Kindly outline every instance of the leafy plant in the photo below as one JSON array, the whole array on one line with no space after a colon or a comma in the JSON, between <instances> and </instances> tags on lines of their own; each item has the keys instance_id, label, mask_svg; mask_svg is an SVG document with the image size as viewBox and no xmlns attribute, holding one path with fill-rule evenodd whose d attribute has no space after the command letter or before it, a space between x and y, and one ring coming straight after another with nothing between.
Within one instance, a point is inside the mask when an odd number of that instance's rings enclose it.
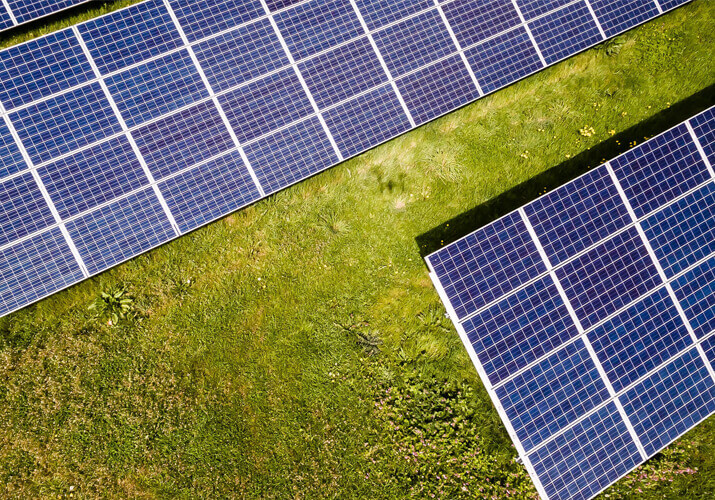
<instances>
[{"instance_id":1,"label":"leafy plant","mask_svg":"<svg viewBox=\"0 0 715 500\"><path fill-rule=\"evenodd\" d=\"M102 292L88 308L90 310L96 312L98 316L107 319L109 325L114 325L118 324L120 320L124 320L133 315L134 307L134 299L127 294L126 286L120 287L112 287L107 290Z\"/></svg>"},{"instance_id":2,"label":"leafy plant","mask_svg":"<svg viewBox=\"0 0 715 500\"><path fill-rule=\"evenodd\" d=\"M621 36L617 36L610 39L601 45L602 50L604 50L605 54L610 57L618 54L621 50L625 44L625 38Z\"/></svg>"}]
</instances>

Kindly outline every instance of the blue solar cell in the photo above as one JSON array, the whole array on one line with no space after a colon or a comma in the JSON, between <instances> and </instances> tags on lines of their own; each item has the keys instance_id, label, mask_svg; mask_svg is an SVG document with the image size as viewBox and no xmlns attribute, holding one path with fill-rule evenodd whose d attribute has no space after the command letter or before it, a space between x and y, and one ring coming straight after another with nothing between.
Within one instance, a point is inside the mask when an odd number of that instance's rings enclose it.
<instances>
[{"instance_id":1,"label":"blue solar cell","mask_svg":"<svg viewBox=\"0 0 715 500\"><path fill-rule=\"evenodd\" d=\"M658 15L658 11L653 0L590 0L591 5L602 28L609 38L632 27L642 23Z\"/></svg>"},{"instance_id":2,"label":"blue solar cell","mask_svg":"<svg viewBox=\"0 0 715 500\"><path fill-rule=\"evenodd\" d=\"M95 82L14 112L9 116L34 165L49 161L56 157L123 131L99 83Z\"/></svg>"},{"instance_id":3,"label":"blue solar cell","mask_svg":"<svg viewBox=\"0 0 715 500\"><path fill-rule=\"evenodd\" d=\"M13 27L14 25L10 16L4 6L4 5L0 4L0 31Z\"/></svg>"},{"instance_id":4,"label":"blue solar cell","mask_svg":"<svg viewBox=\"0 0 715 500\"><path fill-rule=\"evenodd\" d=\"M448 59L440 61L397 80L397 86L416 124L421 124L478 98L479 94L477 88L472 80L459 54Z\"/></svg>"},{"instance_id":5,"label":"blue solar cell","mask_svg":"<svg viewBox=\"0 0 715 500\"><path fill-rule=\"evenodd\" d=\"M701 345L711 366L715 366L715 336L711 336L706 339L702 341Z\"/></svg>"},{"instance_id":6,"label":"blue solar cell","mask_svg":"<svg viewBox=\"0 0 715 500\"><path fill-rule=\"evenodd\" d=\"M480 41L520 24L520 20L511 0L457 0L448 4L443 5L443 11L457 38L462 47L466 48Z\"/></svg>"},{"instance_id":7,"label":"blue solar cell","mask_svg":"<svg viewBox=\"0 0 715 500\"><path fill-rule=\"evenodd\" d=\"M691 193L673 204L654 214L642 222L643 229L667 277L670 278L684 270L698 261L715 252L715 183L710 182L698 190Z\"/></svg>"},{"instance_id":8,"label":"blue solar cell","mask_svg":"<svg viewBox=\"0 0 715 500\"><path fill-rule=\"evenodd\" d=\"M583 327L587 329L596 324L602 319L642 296L651 289L662 283L655 267L636 230L633 227L600 244L574 260L567 263L555 271Z\"/></svg>"},{"instance_id":9,"label":"blue solar cell","mask_svg":"<svg viewBox=\"0 0 715 500\"><path fill-rule=\"evenodd\" d=\"M241 143L249 141L282 126L295 121L312 113L313 108L292 67L271 75L261 80L253 82L219 97L219 101L230 122L232 127Z\"/></svg>"},{"instance_id":10,"label":"blue solar cell","mask_svg":"<svg viewBox=\"0 0 715 500\"><path fill-rule=\"evenodd\" d=\"M312 95L320 109L330 106L387 81L388 79L370 43L366 38L362 38L299 64L299 68Z\"/></svg>"},{"instance_id":11,"label":"blue solar cell","mask_svg":"<svg viewBox=\"0 0 715 500\"><path fill-rule=\"evenodd\" d=\"M23 23L48 15L87 1L89 0L8 0L8 3L19 24Z\"/></svg>"},{"instance_id":12,"label":"blue solar cell","mask_svg":"<svg viewBox=\"0 0 715 500\"><path fill-rule=\"evenodd\" d=\"M194 47L194 51L201 67L214 91L219 92L235 86L274 70L288 65L289 61L268 19L264 19L205 41Z\"/></svg>"},{"instance_id":13,"label":"blue solar cell","mask_svg":"<svg viewBox=\"0 0 715 500\"><path fill-rule=\"evenodd\" d=\"M312 117L269 136L263 138L245 147L245 151L262 187L267 195L327 168L337 162L337 157L317 117Z\"/></svg>"},{"instance_id":14,"label":"blue solar cell","mask_svg":"<svg viewBox=\"0 0 715 500\"><path fill-rule=\"evenodd\" d=\"M664 12L675 8L686 3L691 0L658 0L660 4L662 9Z\"/></svg>"},{"instance_id":15,"label":"blue solar cell","mask_svg":"<svg viewBox=\"0 0 715 500\"><path fill-rule=\"evenodd\" d=\"M209 93L187 51L182 50L125 71L106 79L107 86L128 127L133 127L151 119L188 105L203 98L209 97Z\"/></svg>"},{"instance_id":16,"label":"blue solar cell","mask_svg":"<svg viewBox=\"0 0 715 500\"><path fill-rule=\"evenodd\" d=\"M587 350L583 340L579 339L552 354L542 361L495 389L496 394L502 406L526 452L537 446L609 398L608 390Z\"/></svg>"},{"instance_id":17,"label":"blue solar cell","mask_svg":"<svg viewBox=\"0 0 715 500\"><path fill-rule=\"evenodd\" d=\"M579 335L577 330L550 276L546 276L463 322L463 327L492 385L495 385L537 359Z\"/></svg>"},{"instance_id":18,"label":"blue solar cell","mask_svg":"<svg viewBox=\"0 0 715 500\"><path fill-rule=\"evenodd\" d=\"M176 236L152 188L147 189L118 200L80 217L67 222L66 226L86 266L91 274L95 274L169 240Z\"/></svg>"},{"instance_id":19,"label":"blue solar cell","mask_svg":"<svg viewBox=\"0 0 715 500\"><path fill-rule=\"evenodd\" d=\"M39 188L29 172L0 183L0 247L12 241L43 229L56 222Z\"/></svg>"},{"instance_id":20,"label":"blue solar cell","mask_svg":"<svg viewBox=\"0 0 715 500\"><path fill-rule=\"evenodd\" d=\"M707 260L672 282L672 287L684 311L687 318L697 337L701 339L715 330L715 291L715 256Z\"/></svg>"},{"instance_id":21,"label":"blue solar cell","mask_svg":"<svg viewBox=\"0 0 715 500\"><path fill-rule=\"evenodd\" d=\"M236 210L260 198L260 194L248 171L242 161L239 153L234 151L169 179L158 185L180 229L184 233Z\"/></svg>"},{"instance_id":22,"label":"blue solar cell","mask_svg":"<svg viewBox=\"0 0 715 500\"><path fill-rule=\"evenodd\" d=\"M629 225L632 221L606 168L602 166L553 191L525 206L524 209L547 255L554 266L608 237L615 232Z\"/></svg>"},{"instance_id":23,"label":"blue solar cell","mask_svg":"<svg viewBox=\"0 0 715 500\"><path fill-rule=\"evenodd\" d=\"M355 155L380 143L410 129L410 124L393 89L389 84L379 88L340 105L324 113L324 118L342 154L346 157Z\"/></svg>"},{"instance_id":24,"label":"blue solar cell","mask_svg":"<svg viewBox=\"0 0 715 500\"><path fill-rule=\"evenodd\" d=\"M565 58L597 43L602 41L602 37L590 12L584 1L568 6L560 10L530 22L529 26L545 60L550 64Z\"/></svg>"},{"instance_id":25,"label":"blue solar cell","mask_svg":"<svg viewBox=\"0 0 715 500\"><path fill-rule=\"evenodd\" d=\"M147 0L143 2L84 23L77 26L100 72L106 74L173 49L182 45L181 38L162 0Z\"/></svg>"},{"instance_id":26,"label":"blue solar cell","mask_svg":"<svg viewBox=\"0 0 715 500\"><path fill-rule=\"evenodd\" d=\"M356 4L362 15L366 24L371 31L415 13L434 6L433 0L356 0Z\"/></svg>"},{"instance_id":27,"label":"blue solar cell","mask_svg":"<svg viewBox=\"0 0 715 500\"><path fill-rule=\"evenodd\" d=\"M516 0L520 10L526 21L528 21L535 17L557 9L570 3L574 0Z\"/></svg>"},{"instance_id":28,"label":"blue solar cell","mask_svg":"<svg viewBox=\"0 0 715 500\"><path fill-rule=\"evenodd\" d=\"M647 454L651 456L715 411L715 385L696 349L691 349L628 391L620 398L624 408Z\"/></svg>"},{"instance_id":29,"label":"blue solar cell","mask_svg":"<svg viewBox=\"0 0 715 500\"><path fill-rule=\"evenodd\" d=\"M132 132L134 138L147 165L153 176L157 180L215 156L236 147L213 102L208 100L190 108L168 116Z\"/></svg>"},{"instance_id":30,"label":"blue solar cell","mask_svg":"<svg viewBox=\"0 0 715 500\"><path fill-rule=\"evenodd\" d=\"M621 417L615 404L610 402L530 455L529 459L550 500L585 500L589 499L637 466L642 461L636 445L629 433L626 425Z\"/></svg>"},{"instance_id":31,"label":"blue solar cell","mask_svg":"<svg viewBox=\"0 0 715 500\"><path fill-rule=\"evenodd\" d=\"M27 166L17 145L4 120L0 119L0 180L21 170L24 170Z\"/></svg>"},{"instance_id":32,"label":"blue solar cell","mask_svg":"<svg viewBox=\"0 0 715 500\"><path fill-rule=\"evenodd\" d=\"M66 242L59 228L54 228L0 251L0 316L19 308L83 279L83 275Z\"/></svg>"},{"instance_id":33,"label":"blue solar cell","mask_svg":"<svg viewBox=\"0 0 715 500\"><path fill-rule=\"evenodd\" d=\"M193 42L242 24L264 15L263 9L260 0L203 0L199 2L192 0L170 0L170 4L189 42Z\"/></svg>"},{"instance_id":34,"label":"blue solar cell","mask_svg":"<svg viewBox=\"0 0 715 500\"><path fill-rule=\"evenodd\" d=\"M274 18L293 57L298 60L327 49L338 44L349 40L364 33L356 14L348 0L314 0L276 14Z\"/></svg>"},{"instance_id":35,"label":"blue solar cell","mask_svg":"<svg viewBox=\"0 0 715 500\"><path fill-rule=\"evenodd\" d=\"M693 345L687 329L682 320L666 289L661 289L639 301L607 322L588 333L588 337L615 391L619 392L654 368Z\"/></svg>"},{"instance_id":36,"label":"blue solar cell","mask_svg":"<svg viewBox=\"0 0 715 500\"><path fill-rule=\"evenodd\" d=\"M426 65L450 54L456 52L456 47L449 34L439 14L435 9L403 21L378 32L374 34L374 40L393 78Z\"/></svg>"},{"instance_id":37,"label":"blue solar cell","mask_svg":"<svg viewBox=\"0 0 715 500\"><path fill-rule=\"evenodd\" d=\"M482 89L486 93L494 91L543 68L541 61L524 27L519 27L465 51L466 56Z\"/></svg>"},{"instance_id":38,"label":"blue solar cell","mask_svg":"<svg viewBox=\"0 0 715 500\"><path fill-rule=\"evenodd\" d=\"M20 106L80 84L94 78L93 71L72 31L67 29L0 51L0 99L7 110Z\"/></svg>"},{"instance_id":39,"label":"blue solar cell","mask_svg":"<svg viewBox=\"0 0 715 500\"><path fill-rule=\"evenodd\" d=\"M38 169L43 182L61 218L66 219L145 185L149 182L125 135L96 145Z\"/></svg>"},{"instance_id":40,"label":"blue solar cell","mask_svg":"<svg viewBox=\"0 0 715 500\"><path fill-rule=\"evenodd\" d=\"M283 9L300 2L304 0L266 0L266 4L271 12L275 12L279 10Z\"/></svg>"},{"instance_id":41,"label":"blue solar cell","mask_svg":"<svg viewBox=\"0 0 715 500\"><path fill-rule=\"evenodd\" d=\"M712 108L689 120L700 143L706 156L711 164L711 165L715 165L715 109Z\"/></svg>"},{"instance_id":42,"label":"blue solar cell","mask_svg":"<svg viewBox=\"0 0 715 500\"><path fill-rule=\"evenodd\" d=\"M546 268L523 222L517 213L511 213L504 217L429 256L428 259L441 283L459 319L468 315L533 279L546 272Z\"/></svg>"}]
</instances>

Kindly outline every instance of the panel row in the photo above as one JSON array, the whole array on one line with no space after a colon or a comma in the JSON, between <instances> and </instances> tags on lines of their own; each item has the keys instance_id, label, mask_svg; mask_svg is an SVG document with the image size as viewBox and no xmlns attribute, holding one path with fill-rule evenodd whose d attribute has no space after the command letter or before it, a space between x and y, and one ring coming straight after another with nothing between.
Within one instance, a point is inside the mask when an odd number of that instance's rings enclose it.
<instances>
[{"instance_id":1,"label":"panel row","mask_svg":"<svg viewBox=\"0 0 715 500\"><path fill-rule=\"evenodd\" d=\"M7 0L7 2L0 3L0 31L8 29L21 24L26 23L63 10L90 1L88 0Z\"/></svg>"}]
</instances>

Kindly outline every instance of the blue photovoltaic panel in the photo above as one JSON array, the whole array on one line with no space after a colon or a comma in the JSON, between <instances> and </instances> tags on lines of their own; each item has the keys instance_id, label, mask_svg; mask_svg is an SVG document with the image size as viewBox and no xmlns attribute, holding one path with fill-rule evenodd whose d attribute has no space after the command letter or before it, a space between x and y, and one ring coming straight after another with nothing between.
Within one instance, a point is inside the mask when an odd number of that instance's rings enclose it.
<instances>
[{"instance_id":1,"label":"blue photovoltaic panel","mask_svg":"<svg viewBox=\"0 0 715 500\"><path fill-rule=\"evenodd\" d=\"M583 341L579 339L552 354L547 358L494 390L524 448L527 453L542 442L560 431L578 417L585 414L609 398L609 393Z\"/></svg>"},{"instance_id":2,"label":"blue photovoltaic panel","mask_svg":"<svg viewBox=\"0 0 715 500\"><path fill-rule=\"evenodd\" d=\"M487 38L502 32L519 24L520 20L511 0L456 0L442 6L445 15L462 47L467 47Z\"/></svg>"},{"instance_id":3,"label":"blue photovoltaic panel","mask_svg":"<svg viewBox=\"0 0 715 500\"><path fill-rule=\"evenodd\" d=\"M479 93L460 56L456 55L448 59L442 60L397 80L396 84L416 124L421 124L471 101L479 97Z\"/></svg>"},{"instance_id":4,"label":"blue photovoltaic panel","mask_svg":"<svg viewBox=\"0 0 715 500\"><path fill-rule=\"evenodd\" d=\"M0 303L0 315L55 292L83 279L83 275L59 229L55 227L7 248L0 249L0 295L3 299Z\"/></svg>"},{"instance_id":5,"label":"blue photovoltaic panel","mask_svg":"<svg viewBox=\"0 0 715 500\"><path fill-rule=\"evenodd\" d=\"M620 399L629 418L648 455L654 454L715 411L715 384L697 350L691 349L625 393Z\"/></svg>"},{"instance_id":6,"label":"blue photovoltaic panel","mask_svg":"<svg viewBox=\"0 0 715 500\"><path fill-rule=\"evenodd\" d=\"M662 288L652 294L642 299L589 333L588 337L615 391L621 391L656 367L693 345L687 329L666 289Z\"/></svg>"},{"instance_id":7,"label":"blue photovoltaic panel","mask_svg":"<svg viewBox=\"0 0 715 500\"><path fill-rule=\"evenodd\" d=\"M319 121L315 116L298 123L246 146L245 151L262 187L267 194L272 193L322 170L337 162L337 157Z\"/></svg>"},{"instance_id":8,"label":"blue photovoltaic panel","mask_svg":"<svg viewBox=\"0 0 715 500\"><path fill-rule=\"evenodd\" d=\"M516 214L512 213L432 255L428 258L452 305L458 318L463 318L502 296L545 272L546 268L520 217Z\"/></svg>"},{"instance_id":9,"label":"blue photovoltaic panel","mask_svg":"<svg viewBox=\"0 0 715 500\"><path fill-rule=\"evenodd\" d=\"M678 278L673 282L672 287L697 337L701 339L715 330L715 273L715 256L707 260Z\"/></svg>"},{"instance_id":10,"label":"blue photovoltaic panel","mask_svg":"<svg viewBox=\"0 0 715 500\"><path fill-rule=\"evenodd\" d=\"M147 0L130 8L117 11L77 26L101 74L107 74L178 47L182 44L180 36L162 0Z\"/></svg>"},{"instance_id":11,"label":"blue photovoltaic panel","mask_svg":"<svg viewBox=\"0 0 715 500\"><path fill-rule=\"evenodd\" d=\"M325 112L324 118L343 156L352 156L386 140L410 129L410 124L391 86L386 85Z\"/></svg>"},{"instance_id":12,"label":"blue photovoltaic panel","mask_svg":"<svg viewBox=\"0 0 715 500\"><path fill-rule=\"evenodd\" d=\"M433 0L356 0L356 3L369 29L374 30L403 18L434 6Z\"/></svg>"},{"instance_id":13,"label":"blue photovoltaic panel","mask_svg":"<svg viewBox=\"0 0 715 500\"><path fill-rule=\"evenodd\" d=\"M566 185L556 189L525 206L524 209L552 265L557 265L630 224L631 219L607 170L602 168L594 170Z\"/></svg>"},{"instance_id":14,"label":"blue photovoltaic panel","mask_svg":"<svg viewBox=\"0 0 715 500\"><path fill-rule=\"evenodd\" d=\"M45 16L88 1L89 0L8 0L8 5L15 16L19 25L20 24Z\"/></svg>"},{"instance_id":15,"label":"blue photovoltaic panel","mask_svg":"<svg viewBox=\"0 0 715 500\"><path fill-rule=\"evenodd\" d=\"M171 178L158 185L182 232L186 232L225 215L260 198L260 194L241 159L239 153L234 151Z\"/></svg>"},{"instance_id":16,"label":"blue photovoltaic panel","mask_svg":"<svg viewBox=\"0 0 715 500\"><path fill-rule=\"evenodd\" d=\"M702 341L702 347L711 365L715 365L715 336L711 336L706 339Z\"/></svg>"},{"instance_id":17,"label":"blue photovoltaic panel","mask_svg":"<svg viewBox=\"0 0 715 500\"><path fill-rule=\"evenodd\" d=\"M13 23L11 18L9 14L5 8L4 5L0 4L0 31L13 27Z\"/></svg>"},{"instance_id":18,"label":"blue photovoltaic panel","mask_svg":"<svg viewBox=\"0 0 715 500\"><path fill-rule=\"evenodd\" d=\"M14 112L9 115L34 165L52 160L53 158L98 141L123 131L99 83L92 83Z\"/></svg>"},{"instance_id":19,"label":"blue photovoltaic panel","mask_svg":"<svg viewBox=\"0 0 715 500\"><path fill-rule=\"evenodd\" d=\"M684 123L650 140L614 159L610 162L617 177L637 217L640 218L706 181L710 175Z\"/></svg>"},{"instance_id":20,"label":"blue photovoltaic panel","mask_svg":"<svg viewBox=\"0 0 715 500\"><path fill-rule=\"evenodd\" d=\"M560 8L574 1L572 0L515 0L524 18L528 21L536 17Z\"/></svg>"},{"instance_id":21,"label":"blue photovoltaic panel","mask_svg":"<svg viewBox=\"0 0 715 500\"><path fill-rule=\"evenodd\" d=\"M270 11L273 12L283 9L302 1L304 0L265 0L265 2Z\"/></svg>"},{"instance_id":22,"label":"blue photovoltaic panel","mask_svg":"<svg viewBox=\"0 0 715 500\"><path fill-rule=\"evenodd\" d=\"M691 119L690 123L711 165L715 165L715 110L712 108Z\"/></svg>"},{"instance_id":23,"label":"blue photovoltaic panel","mask_svg":"<svg viewBox=\"0 0 715 500\"><path fill-rule=\"evenodd\" d=\"M591 5L606 35L610 37L615 35L632 27L656 16L658 12L654 0L590 0Z\"/></svg>"},{"instance_id":24,"label":"blue photovoltaic panel","mask_svg":"<svg viewBox=\"0 0 715 500\"><path fill-rule=\"evenodd\" d=\"M574 54L601 41L602 37L594 20L584 1L568 6L560 10L537 19L529 23L531 31L547 63L550 64Z\"/></svg>"},{"instance_id":25,"label":"blue photovoltaic panel","mask_svg":"<svg viewBox=\"0 0 715 500\"><path fill-rule=\"evenodd\" d=\"M556 270L556 274L562 285L583 327L588 328L596 324L601 319L640 297L661 282L655 267L635 228L631 228L602 243Z\"/></svg>"},{"instance_id":26,"label":"blue photovoltaic panel","mask_svg":"<svg viewBox=\"0 0 715 500\"><path fill-rule=\"evenodd\" d=\"M132 135L152 175L157 180L201 162L236 147L213 102L207 101L149 124L133 132Z\"/></svg>"},{"instance_id":27,"label":"blue photovoltaic panel","mask_svg":"<svg viewBox=\"0 0 715 500\"><path fill-rule=\"evenodd\" d=\"M7 111L33 101L70 88L94 78L92 69L72 31L67 29L8 49L0 53L0 98Z\"/></svg>"},{"instance_id":28,"label":"blue photovoltaic panel","mask_svg":"<svg viewBox=\"0 0 715 500\"><path fill-rule=\"evenodd\" d=\"M374 36L375 42L391 74L395 77L424 66L455 52L456 48L437 10L432 10L403 21L378 32Z\"/></svg>"},{"instance_id":29,"label":"blue photovoltaic panel","mask_svg":"<svg viewBox=\"0 0 715 500\"><path fill-rule=\"evenodd\" d=\"M54 223L55 221L49 208L43 197L41 192L33 178L32 174L28 172L19 176L3 181L0 185L0 246L38 231Z\"/></svg>"},{"instance_id":30,"label":"blue photovoltaic panel","mask_svg":"<svg viewBox=\"0 0 715 500\"><path fill-rule=\"evenodd\" d=\"M688 2L690 0L658 0L659 3L664 12L665 11L670 10L674 8L684 4Z\"/></svg>"},{"instance_id":31,"label":"blue photovoltaic panel","mask_svg":"<svg viewBox=\"0 0 715 500\"><path fill-rule=\"evenodd\" d=\"M288 65L289 61L270 23L266 18L246 26L241 27L217 37L206 40L194 47L195 54L214 92L220 92Z\"/></svg>"},{"instance_id":32,"label":"blue photovoltaic panel","mask_svg":"<svg viewBox=\"0 0 715 500\"><path fill-rule=\"evenodd\" d=\"M106 80L107 87L128 127L133 127L151 119L189 105L198 100L208 97L209 93L187 51L183 50L114 75Z\"/></svg>"},{"instance_id":33,"label":"blue photovoltaic panel","mask_svg":"<svg viewBox=\"0 0 715 500\"><path fill-rule=\"evenodd\" d=\"M307 57L354 38L364 33L356 14L348 0L314 0L281 12L274 16L277 24L293 57L297 60Z\"/></svg>"},{"instance_id":34,"label":"blue photovoltaic panel","mask_svg":"<svg viewBox=\"0 0 715 500\"><path fill-rule=\"evenodd\" d=\"M550 276L546 276L511 295L465 321L463 325L466 333L490 382L494 385L525 367L533 361L579 335L577 330Z\"/></svg>"},{"instance_id":35,"label":"blue photovoltaic panel","mask_svg":"<svg viewBox=\"0 0 715 500\"><path fill-rule=\"evenodd\" d=\"M554 500L589 499L637 466L641 461L637 447L614 403L610 402L530 455L529 458L548 498Z\"/></svg>"},{"instance_id":36,"label":"blue photovoltaic panel","mask_svg":"<svg viewBox=\"0 0 715 500\"><path fill-rule=\"evenodd\" d=\"M507 85L542 68L543 66L537 52L524 27L518 27L465 51L466 56L483 91L487 93Z\"/></svg>"},{"instance_id":37,"label":"blue photovoltaic panel","mask_svg":"<svg viewBox=\"0 0 715 500\"><path fill-rule=\"evenodd\" d=\"M367 39L363 38L299 64L300 70L311 93L319 108L324 108L349 98L361 92L375 87L388 80L387 76L381 66L378 58Z\"/></svg>"},{"instance_id":38,"label":"blue photovoltaic panel","mask_svg":"<svg viewBox=\"0 0 715 500\"><path fill-rule=\"evenodd\" d=\"M0 182L3 178L25 169L27 166L20 151L11 134L4 120L0 120Z\"/></svg>"},{"instance_id":39,"label":"blue photovoltaic panel","mask_svg":"<svg viewBox=\"0 0 715 500\"><path fill-rule=\"evenodd\" d=\"M149 182L126 137L122 136L86 149L38 169L41 178L61 218L68 218L141 187Z\"/></svg>"},{"instance_id":40,"label":"blue photovoltaic panel","mask_svg":"<svg viewBox=\"0 0 715 500\"><path fill-rule=\"evenodd\" d=\"M273 74L261 80L250 83L219 97L219 101L224 110L239 141L243 143L254 139L282 126L300 119L312 113L313 109L309 100L296 74L291 67L278 73Z\"/></svg>"},{"instance_id":41,"label":"blue photovoltaic panel","mask_svg":"<svg viewBox=\"0 0 715 500\"><path fill-rule=\"evenodd\" d=\"M170 4L189 42L193 42L226 30L264 15L264 11L259 0L170 0Z\"/></svg>"},{"instance_id":42,"label":"blue photovoltaic panel","mask_svg":"<svg viewBox=\"0 0 715 500\"><path fill-rule=\"evenodd\" d=\"M715 182L711 182L644 220L642 226L649 241L667 277L672 277L709 255L715 252Z\"/></svg>"},{"instance_id":43,"label":"blue photovoltaic panel","mask_svg":"<svg viewBox=\"0 0 715 500\"><path fill-rule=\"evenodd\" d=\"M150 248L158 245L175 236L170 224L156 196L151 188L141 191L120 199L93 212L67 222L66 226L89 272L93 274L108 268Z\"/></svg>"}]
</instances>

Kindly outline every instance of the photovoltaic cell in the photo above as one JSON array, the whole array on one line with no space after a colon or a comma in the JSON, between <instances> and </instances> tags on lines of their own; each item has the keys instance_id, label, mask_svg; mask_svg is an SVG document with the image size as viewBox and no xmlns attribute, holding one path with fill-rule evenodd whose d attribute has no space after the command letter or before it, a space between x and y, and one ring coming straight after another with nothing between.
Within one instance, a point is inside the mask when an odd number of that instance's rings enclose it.
<instances>
[{"instance_id":1,"label":"photovoltaic cell","mask_svg":"<svg viewBox=\"0 0 715 500\"><path fill-rule=\"evenodd\" d=\"M192 0L170 0L170 4L189 42L193 42L226 30L257 18L264 14L260 0L203 0L199 2Z\"/></svg>"},{"instance_id":2,"label":"photovoltaic cell","mask_svg":"<svg viewBox=\"0 0 715 500\"><path fill-rule=\"evenodd\" d=\"M677 7L684 4L688 2L690 0L658 0L660 5L663 10L663 11L667 11Z\"/></svg>"},{"instance_id":3,"label":"photovoltaic cell","mask_svg":"<svg viewBox=\"0 0 715 500\"><path fill-rule=\"evenodd\" d=\"M589 333L588 337L615 391L619 392L655 368L693 345L688 332L666 289L662 288L652 294L642 299Z\"/></svg>"},{"instance_id":4,"label":"photovoltaic cell","mask_svg":"<svg viewBox=\"0 0 715 500\"><path fill-rule=\"evenodd\" d=\"M11 18L9 14L5 8L4 5L0 4L0 31L13 27L13 23Z\"/></svg>"},{"instance_id":5,"label":"photovoltaic cell","mask_svg":"<svg viewBox=\"0 0 715 500\"><path fill-rule=\"evenodd\" d=\"M519 24L520 20L511 0L457 0L442 6L444 13L462 47L467 47L487 38L502 32Z\"/></svg>"},{"instance_id":6,"label":"photovoltaic cell","mask_svg":"<svg viewBox=\"0 0 715 500\"><path fill-rule=\"evenodd\" d=\"M672 287L684 311L687 318L697 337L701 339L715 330L715 291L715 257L711 257L699 265L678 278L672 283Z\"/></svg>"},{"instance_id":7,"label":"photovoltaic cell","mask_svg":"<svg viewBox=\"0 0 715 500\"><path fill-rule=\"evenodd\" d=\"M20 151L11 134L4 120L0 120L0 180L8 176L25 169L27 166Z\"/></svg>"},{"instance_id":8,"label":"photovoltaic cell","mask_svg":"<svg viewBox=\"0 0 715 500\"><path fill-rule=\"evenodd\" d=\"M617 190L606 169L594 170L566 185L556 189L525 206L524 209L552 265L557 265L630 224L631 220L627 210L619 195Z\"/></svg>"},{"instance_id":9,"label":"photovoltaic cell","mask_svg":"<svg viewBox=\"0 0 715 500\"><path fill-rule=\"evenodd\" d=\"M690 123L711 165L715 165L715 110L712 108L691 119Z\"/></svg>"},{"instance_id":10,"label":"photovoltaic cell","mask_svg":"<svg viewBox=\"0 0 715 500\"><path fill-rule=\"evenodd\" d=\"M711 182L644 220L641 225L667 277L670 278L711 254L715 252L715 183Z\"/></svg>"},{"instance_id":11,"label":"photovoltaic cell","mask_svg":"<svg viewBox=\"0 0 715 500\"><path fill-rule=\"evenodd\" d=\"M715 366L715 336L711 336L706 339L702 341L702 347L705 353L707 358L712 366Z\"/></svg>"},{"instance_id":12,"label":"photovoltaic cell","mask_svg":"<svg viewBox=\"0 0 715 500\"><path fill-rule=\"evenodd\" d=\"M89 0L9 0L8 3L19 24L34 20L39 18L88 1Z\"/></svg>"},{"instance_id":13,"label":"photovoltaic cell","mask_svg":"<svg viewBox=\"0 0 715 500\"><path fill-rule=\"evenodd\" d=\"M706 181L710 176L684 123L650 140L614 159L610 163L637 217L642 217Z\"/></svg>"},{"instance_id":14,"label":"photovoltaic cell","mask_svg":"<svg viewBox=\"0 0 715 500\"><path fill-rule=\"evenodd\" d=\"M526 21L528 21L535 17L539 16L560 8L572 2L574 0L516 0L516 2Z\"/></svg>"},{"instance_id":15,"label":"photovoltaic cell","mask_svg":"<svg viewBox=\"0 0 715 500\"><path fill-rule=\"evenodd\" d=\"M471 101L479 97L479 93L466 68L460 56L456 55L449 58L435 63L397 80L396 84L415 122L421 124Z\"/></svg>"},{"instance_id":16,"label":"photovoltaic cell","mask_svg":"<svg viewBox=\"0 0 715 500\"><path fill-rule=\"evenodd\" d=\"M654 454L715 411L715 385L696 349L691 349L625 393L620 399L629 418L648 455Z\"/></svg>"},{"instance_id":17,"label":"photovoltaic cell","mask_svg":"<svg viewBox=\"0 0 715 500\"><path fill-rule=\"evenodd\" d=\"M654 0L590 0L591 5L607 37L614 36L619 33L656 16L658 13Z\"/></svg>"},{"instance_id":18,"label":"photovoltaic cell","mask_svg":"<svg viewBox=\"0 0 715 500\"><path fill-rule=\"evenodd\" d=\"M84 55L80 46L71 30L67 29L8 49L0 52L0 98L7 111L20 106L70 88L95 78L91 66Z\"/></svg>"},{"instance_id":19,"label":"photovoltaic cell","mask_svg":"<svg viewBox=\"0 0 715 500\"><path fill-rule=\"evenodd\" d=\"M465 321L463 327L492 386L515 373L540 357L579 335L577 330L550 276L545 276Z\"/></svg>"},{"instance_id":20,"label":"photovoltaic cell","mask_svg":"<svg viewBox=\"0 0 715 500\"><path fill-rule=\"evenodd\" d=\"M302 1L304 0L266 0L267 6L271 12L275 12L279 10L283 9Z\"/></svg>"},{"instance_id":21,"label":"photovoltaic cell","mask_svg":"<svg viewBox=\"0 0 715 500\"><path fill-rule=\"evenodd\" d=\"M30 172L7 180L0 184L0 246L4 246L12 241L23 237L47 227L55 222L51 212Z\"/></svg>"},{"instance_id":22,"label":"photovoltaic cell","mask_svg":"<svg viewBox=\"0 0 715 500\"><path fill-rule=\"evenodd\" d=\"M383 26L431 7L435 4L432 0L356 0L356 3L369 29L374 30Z\"/></svg>"}]
</instances>

